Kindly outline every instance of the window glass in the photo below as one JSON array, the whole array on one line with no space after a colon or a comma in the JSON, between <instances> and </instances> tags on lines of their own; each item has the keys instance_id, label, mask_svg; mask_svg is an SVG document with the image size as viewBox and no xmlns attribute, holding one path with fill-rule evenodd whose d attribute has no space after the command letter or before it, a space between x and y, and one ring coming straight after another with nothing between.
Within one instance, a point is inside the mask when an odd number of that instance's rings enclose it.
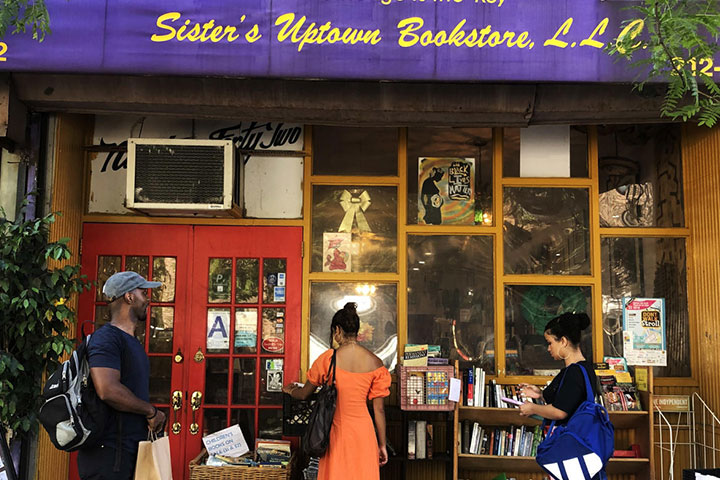
<instances>
[{"instance_id":1,"label":"window glass","mask_svg":"<svg viewBox=\"0 0 720 480\"><path fill-rule=\"evenodd\" d=\"M495 371L494 344L493 247L492 236L431 236L409 235L408 240L408 343L440 345L443 357L453 360L470 361L492 375Z\"/></svg>"},{"instance_id":2,"label":"window glass","mask_svg":"<svg viewBox=\"0 0 720 480\"><path fill-rule=\"evenodd\" d=\"M690 339L686 271L686 255L685 240L681 238L603 238L601 243L602 259L602 291L604 346L604 354L610 356L623 356L622 307L622 297L664 298L666 315L667 367L655 367L655 376L690 376Z\"/></svg>"},{"instance_id":3,"label":"window glass","mask_svg":"<svg viewBox=\"0 0 720 480\"><path fill-rule=\"evenodd\" d=\"M152 280L162 282L162 286L152 289L151 297L153 302L158 302L169 303L174 302L175 298L176 265L178 261L173 257L154 257L153 264Z\"/></svg>"},{"instance_id":4,"label":"window glass","mask_svg":"<svg viewBox=\"0 0 720 480\"><path fill-rule=\"evenodd\" d=\"M443 223L463 223L492 225L492 169L493 163L492 128L444 128L410 127L408 132L407 168L408 188L408 224L433 224L424 220L425 210L422 204L421 187L429 177L433 167L443 169L443 176L434 184L438 185L443 203L440 207ZM471 197L467 199L454 193L451 198L448 188L448 179L456 192L465 177L463 172L457 172L451 176L452 163L458 161L468 163L468 158L472 164L472 183L468 185L472 191ZM461 222L457 222L458 204L468 205L470 210L469 223L464 216ZM424 168L420 167L421 159L427 159L423 162Z\"/></svg>"},{"instance_id":5,"label":"window glass","mask_svg":"<svg viewBox=\"0 0 720 480\"><path fill-rule=\"evenodd\" d=\"M149 353L172 353L174 325L174 307L169 307L151 306L150 311Z\"/></svg>"},{"instance_id":6,"label":"window glass","mask_svg":"<svg viewBox=\"0 0 720 480\"><path fill-rule=\"evenodd\" d=\"M504 192L504 266L506 274L590 275L589 218L589 198L587 189L575 188L525 188L505 187Z\"/></svg>"},{"instance_id":7,"label":"window glass","mask_svg":"<svg viewBox=\"0 0 720 480\"><path fill-rule=\"evenodd\" d=\"M377 355L388 369L394 369L397 349L397 284L312 282L310 292L310 365L321 354L330 347L330 327L333 315L348 302L355 302L360 320L360 328L357 341Z\"/></svg>"},{"instance_id":8,"label":"window glass","mask_svg":"<svg viewBox=\"0 0 720 480\"><path fill-rule=\"evenodd\" d=\"M397 176L398 144L398 129L385 127L351 127L313 126L313 175L352 175L375 176Z\"/></svg>"},{"instance_id":9,"label":"window glass","mask_svg":"<svg viewBox=\"0 0 720 480\"><path fill-rule=\"evenodd\" d=\"M588 140L587 127L583 126L570 126L569 132L570 150L570 178L588 178L589 174L588 165ZM517 128L505 128L503 131L503 177L520 177L520 141L521 129Z\"/></svg>"},{"instance_id":10,"label":"window glass","mask_svg":"<svg viewBox=\"0 0 720 480\"><path fill-rule=\"evenodd\" d=\"M98 259L97 284L96 293L96 301L104 301L109 300L103 295L102 291L105 283L110 276L122 270L122 257L118 256L99 256Z\"/></svg>"},{"instance_id":11,"label":"window glass","mask_svg":"<svg viewBox=\"0 0 720 480\"><path fill-rule=\"evenodd\" d=\"M228 258L211 258L209 261L208 296L208 303L230 303L231 299L231 295L232 259Z\"/></svg>"},{"instance_id":12,"label":"window glass","mask_svg":"<svg viewBox=\"0 0 720 480\"><path fill-rule=\"evenodd\" d=\"M236 260L236 286L235 299L236 303L257 303L258 297L259 260L255 258L240 258Z\"/></svg>"},{"instance_id":13,"label":"window glass","mask_svg":"<svg viewBox=\"0 0 720 480\"><path fill-rule=\"evenodd\" d=\"M680 126L675 124L659 125L623 125L600 127L598 141L599 163L600 227L684 227L682 170L680 140Z\"/></svg>"},{"instance_id":14,"label":"window glass","mask_svg":"<svg viewBox=\"0 0 720 480\"><path fill-rule=\"evenodd\" d=\"M313 186L312 235L313 241L312 272L397 272L397 189L393 187L349 186L321 186Z\"/></svg>"},{"instance_id":15,"label":"window glass","mask_svg":"<svg viewBox=\"0 0 720 480\"><path fill-rule=\"evenodd\" d=\"M506 374L511 375L555 375L564 365L562 361L554 361L547 350L547 343L544 337L545 326L553 318L565 312L585 312L592 318L591 286L523 285L505 286L505 320ZM582 332L580 347L585 358L592 361L593 356L591 326Z\"/></svg>"},{"instance_id":16,"label":"window glass","mask_svg":"<svg viewBox=\"0 0 720 480\"><path fill-rule=\"evenodd\" d=\"M285 303L286 295L286 259L265 259L263 263L263 303Z\"/></svg>"}]
</instances>

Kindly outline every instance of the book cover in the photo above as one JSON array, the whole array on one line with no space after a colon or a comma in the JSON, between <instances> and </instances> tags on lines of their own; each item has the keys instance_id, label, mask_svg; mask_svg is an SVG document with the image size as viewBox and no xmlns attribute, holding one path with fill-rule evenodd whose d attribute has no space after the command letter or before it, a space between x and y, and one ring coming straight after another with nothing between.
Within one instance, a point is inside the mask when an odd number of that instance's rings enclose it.
<instances>
[{"instance_id":1,"label":"book cover","mask_svg":"<svg viewBox=\"0 0 720 480\"><path fill-rule=\"evenodd\" d=\"M473 425L470 443L469 453L472 454L476 453L478 448L478 438L480 427L478 422L474 422Z\"/></svg>"},{"instance_id":2,"label":"book cover","mask_svg":"<svg viewBox=\"0 0 720 480\"><path fill-rule=\"evenodd\" d=\"M408 428L407 459L416 459L416 421L410 420L408 423Z\"/></svg>"},{"instance_id":3,"label":"book cover","mask_svg":"<svg viewBox=\"0 0 720 480\"><path fill-rule=\"evenodd\" d=\"M433 458L433 438L434 436L433 425L430 423L427 424L426 439L426 456L429 460Z\"/></svg>"},{"instance_id":4,"label":"book cover","mask_svg":"<svg viewBox=\"0 0 720 480\"><path fill-rule=\"evenodd\" d=\"M426 420L416 420L416 459L426 459L426 446L427 424Z\"/></svg>"},{"instance_id":5,"label":"book cover","mask_svg":"<svg viewBox=\"0 0 720 480\"><path fill-rule=\"evenodd\" d=\"M466 454L469 453L471 432L470 421L468 420L463 420L462 425L462 453Z\"/></svg>"},{"instance_id":6,"label":"book cover","mask_svg":"<svg viewBox=\"0 0 720 480\"><path fill-rule=\"evenodd\" d=\"M420 405L425 404L425 377L423 372L410 372L406 378L407 400L408 404L413 405Z\"/></svg>"},{"instance_id":7,"label":"book cover","mask_svg":"<svg viewBox=\"0 0 720 480\"><path fill-rule=\"evenodd\" d=\"M474 372L472 368L468 368L468 392L467 396L468 398L468 406L475 406L474 399Z\"/></svg>"},{"instance_id":8,"label":"book cover","mask_svg":"<svg viewBox=\"0 0 720 480\"><path fill-rule=\"evenodd\" d=\"M403 356L403 366L427 366L428 348L427 344L418 345L412 344L407 344L405 348Z\"/></svg>"}]
</instances>

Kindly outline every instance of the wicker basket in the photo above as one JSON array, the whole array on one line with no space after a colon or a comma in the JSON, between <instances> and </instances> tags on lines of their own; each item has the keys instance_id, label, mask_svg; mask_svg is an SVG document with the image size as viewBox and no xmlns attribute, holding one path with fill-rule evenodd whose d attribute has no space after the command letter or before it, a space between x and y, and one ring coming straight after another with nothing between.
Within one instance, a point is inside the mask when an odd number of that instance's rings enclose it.
<instances>
[{"instance_id":1,"label":"wicker basket","mask_svg":"<svg viewBox=\"0 0 720 480\"><path fill-rule=\"evenodd\" d=\"M454 366L399 366L400 400L400 406L402 410L417 410L440 411L447 411L454 410L456 402L451 401L447 398L449 391L449 386L450 378L454 377L455 373ZM439 401L445 403L431 403L438 400L438 396L433 396L434 400L430 399L428 394L429 387L427 379L427 372L445 374L447 379L447 388L444 394L440 396ZM420 398L413 398L412 385L408 385L414 381L419 382L422 380L422 384Z\"/></svg>"},{"instance_id":2,"label":"wicker basket","mask_svg":"<svg viewBox=\"0 0 720 480\"><path fill-rule=\"evenodd\" d=\"M290 478L290 468L251 467L243 466L209 466L204 464L208 456L207 452L204 448L200 454L189 463L190 475L190 480L286 480Z\"/></svg>"}]
</instances>

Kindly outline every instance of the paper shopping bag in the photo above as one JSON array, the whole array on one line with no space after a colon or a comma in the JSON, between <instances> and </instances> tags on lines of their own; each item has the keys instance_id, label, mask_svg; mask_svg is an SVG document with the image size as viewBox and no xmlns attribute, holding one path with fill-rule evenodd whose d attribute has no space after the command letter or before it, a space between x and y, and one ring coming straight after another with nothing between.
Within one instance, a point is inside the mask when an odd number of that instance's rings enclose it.
<instances>
[{"instance_id":1,"label":"paper shopping bag","mask_svg":"<svg viewBox=\"0 0 720 480\"><path fill-rule=\"evenodd\" d=\"M172 480L171 459L170 452L169 437L165 436L159 438L155 437L147 441L141 441L139 444L134 480Z\"/></svg>"}]
</instances>

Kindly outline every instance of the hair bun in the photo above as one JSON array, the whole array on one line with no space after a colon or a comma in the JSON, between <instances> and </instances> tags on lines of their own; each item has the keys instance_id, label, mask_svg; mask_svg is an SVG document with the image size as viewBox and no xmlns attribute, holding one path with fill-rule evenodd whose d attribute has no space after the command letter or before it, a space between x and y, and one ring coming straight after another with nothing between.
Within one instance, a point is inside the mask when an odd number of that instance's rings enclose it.
<instances>
[{"instance_id":1,"label":"hair bun","mask_svg":"<svg viewBox=\"0 0 720 480\"><path fill-rule=\"evenodd\" d=\"M581 331L585 329L589 326L591 322L589 316L584 312L580 312L582 313L578 313L574 314L576 323Z\"/></svg>"},{"instance_id":2,"label":"hair bun","mask_svg":"<svg viewBox=\"0 0 720 480\"><path fill-rule=\"evenodd\" d=\"M345 304L344 309L352 313L356 313L357 305L355 302L349 302Z\"/></svg>"}]
</instances>

